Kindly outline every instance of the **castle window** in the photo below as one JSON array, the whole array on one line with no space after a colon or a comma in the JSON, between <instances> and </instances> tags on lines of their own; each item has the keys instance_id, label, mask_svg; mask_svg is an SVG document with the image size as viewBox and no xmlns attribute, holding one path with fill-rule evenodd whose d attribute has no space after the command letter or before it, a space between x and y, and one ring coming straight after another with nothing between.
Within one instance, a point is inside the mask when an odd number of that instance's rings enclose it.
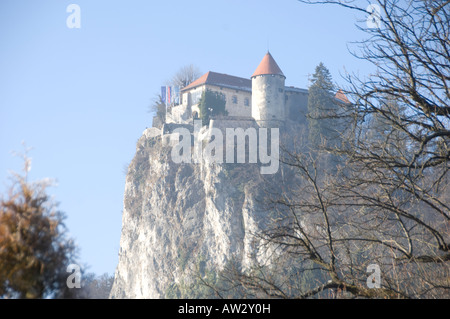
<instances>
[{"instance_id":1,"label":"castle window","mask_svg":"<svg viewBox=\"0 0 450 319\"><path fill-rule=\"evenodd\" d=\"M249 98L245 98L244 100L244 104L245 106L249 106Z\"/></svg>"},{"instance_id":2,"label":"castle window","mask_svg":"<svg viewBox=\"0 0 450 319\"><path fill-rule=\"evenodd\" d=\"M232 99L233 104L237 104L238 100L236 95L234 95L233 94Z\"/></svg>"}]
</instances>

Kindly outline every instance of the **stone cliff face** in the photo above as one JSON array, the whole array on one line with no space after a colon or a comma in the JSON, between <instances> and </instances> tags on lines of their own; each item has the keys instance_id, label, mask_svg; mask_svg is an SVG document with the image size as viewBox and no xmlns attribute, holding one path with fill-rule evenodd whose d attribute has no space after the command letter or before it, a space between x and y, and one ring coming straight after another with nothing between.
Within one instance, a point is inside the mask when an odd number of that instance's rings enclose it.
<instances>
[{"instance_id":1,"label":"stone cliff face","mask_svg":"<svg viewBox=\"0 0 450 319\"><path fill-rule=\"evenodd\" d=\"M245 268L251 264L253 258L264 258L255 251L255 238L253 234L263 227L268 217L267 209L259 199L263 194L259 186L263 181L258 164L176 164L171 159L171 147L163 145L159 136L153 137L144 134L138 141L136 154L129 166L125 187L119 259L110 298L162 298L173 297L168 292L176 285L187 282L199 266L216 272L232 259Z\"/></svg>"}]
</instances>

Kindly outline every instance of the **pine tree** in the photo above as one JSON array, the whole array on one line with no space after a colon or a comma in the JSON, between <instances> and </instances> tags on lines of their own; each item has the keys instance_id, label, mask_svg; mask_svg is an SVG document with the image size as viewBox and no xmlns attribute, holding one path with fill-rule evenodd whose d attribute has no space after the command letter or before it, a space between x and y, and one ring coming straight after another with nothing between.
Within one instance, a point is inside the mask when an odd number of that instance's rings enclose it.
<instances>
[{"instance_id":1,"label":"pine tree","mask_svg":"<svg viewBox=\"0 0 450 319\"><path fill-rule=\"evenodd\" d=\"M331 147L337 144L333 141L336 137L335 125L332 118L335 113L337 106L334 102L334 87L331 75L329 71L322 62L317 67L311 79L311 84L309 88L308 105L309 138L311 146L316 149L325 142L325 146Z\"/></svg>"}]
</instances>

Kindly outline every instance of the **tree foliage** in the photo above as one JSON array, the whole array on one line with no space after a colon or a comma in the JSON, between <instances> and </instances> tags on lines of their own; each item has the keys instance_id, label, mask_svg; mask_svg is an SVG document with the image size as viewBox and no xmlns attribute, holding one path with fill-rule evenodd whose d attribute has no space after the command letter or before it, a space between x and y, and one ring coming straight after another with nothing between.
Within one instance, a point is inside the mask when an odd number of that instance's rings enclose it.
<instances>
[{"instance_id":1,"label":"tree foliage","mask_svg":"<svg viewBox=\"0 0 450 319\"><path fill-rule=\"evenodd\" d=\"M236 285L248 290L253 295L283 298L306 298L327 296L375 298L450 298L450 284L450 136L450 91L448 85L450 78L450 2L414 1L377 1L381 11L379 28L360 28L369 35L369 40L359 43L362 50L354 54L374 65L378 71L367 78L347 75L348 88L345 92L353 104L341 108L335 118L353 124L343 134L345 147L313 153L285 150L281 159L286 176L295 176L293 182L272 195L268 201L276 214L268 228L257 236L261 243L260 248L273 253L267 269L262 268L258 274L236 272L228 276ZM280 256L291 256L294 260L312 263L320 273L313 281L314 285L297 289L295 277L272 276L278 269L285 269L277 263ZM359 7L348 1L301 1L311 3L329 3L367 14L364 7ZM336 170L331 171L324 160L330 151L343 159ZM375 288L368 282L370 270L379 267L380 280Z\"/></svg>"},{"instance_id":2,"label":"tree foliage","mask_svg":"<svg viewBox=\"0 0 450 319\"><path fill-rule=\"evenodd\" d=\"M93 273L82 274L81 283L81 288L77 289L72 289L74 290L72 298L79 299L108 299L111 291L114 280L114 276L109 275L108 273L104 273L103 275L99 276Z\"/></svg>"},{"instance_id":3,"label":"tree foliage","mask_svg":"<svg viewBox=\"0 0 450 319\"><path fill-rule=\"evenodd\" d=\"M27 175L30 165L29 159L25 157L24 175L14 174L8 196L1 198L0 203L0 297L9 298L19 298L70 297L71 293L66 286L66 281L68 274L66 270L67 266L73 262L75 251L75 245L67 236L63 221L65 215L57 210L46 191L49 184L44 181L29 183Z\"/></svg>"},{"instance_id":4,"label":"tree foliage","mask_svg":"<svg viewBox=\"0 0 450 319\"><path fill-rule=\"evenodd\" d=\"M322 62L316 67L315 72L311 78L311 84L308 91L308 111L309 135L309 141L313 148L317 148L323 144L329 146L333 146L337 138L336 127L334 124L337 106L334 99L334 93L335 87L332 81L331 75L329 71Z\"/></svg>"},{"instance_id":5,"label":"tree foliage","mask_svg":"<svg viewBox=\"0 0 450 319\"><path fill-rule=\"evenodd\" d=\"M197 67L192 64L181 67L176 73L175 73L169 81L167 81L167 85L173 86L177 86L181 89L187 86L199 77L201 74L198 67ZM154 122L154 126L158 127L161 125L156 125L165 123L166 119L166 106L161 95L159 93L156 98L152 102L148 109L149 113L155 114L158 123L156 124Z\"/></svg>"},{"instance_id":6,"label":"tree foliage","mask_svg":"<svg viewBox=\"0 0 450 319\"><path fill-rule=\"evenodd\" d=\"M217 92L208 89L203 92L201 98L199 102L200 117L202 120L202 125L208 125L211 117L221 115L227 115L228 113L225 108L226 103L224 94Z\"/></svg>"},{"instance_id":7,"label":"tree foliage","mask_svg":"<svg viewBox=\"0 0 450 319\"><path fill-rule=\"evenodd\" d=\"M195 66L192 64L181 67L172 78L170 82L170 84L174 86L178 86L181 88L183 88L187 86L195 80L201 75L199 68Z\"/></svg>"},{"instance_id":8,"label":"tree foliage","mask_svg":"<svg viewBox=\"0 0 450 319\"><path fill-rule=\"evenodd\" d=\"M149 113L157 114L156 115L156 116L159 121L159 123L165 123L166 117L166 106L162 99L161 95L158 95L156 99L155 98L149 108Z\"/></svg>"}]
</instances>

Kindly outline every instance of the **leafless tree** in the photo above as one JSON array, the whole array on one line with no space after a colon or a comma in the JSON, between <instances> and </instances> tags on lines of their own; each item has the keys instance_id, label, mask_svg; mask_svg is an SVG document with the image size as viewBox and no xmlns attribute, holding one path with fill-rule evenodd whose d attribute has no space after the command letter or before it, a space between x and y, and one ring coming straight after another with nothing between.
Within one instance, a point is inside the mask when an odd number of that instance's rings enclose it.
<instances>
[{"instance_id":1,"label":"leafless tree","mask_svg":"<svg viewBox=\"0 0 450 319\"><path fill-rule=\"evenodd\" d=\"M450 37L450 1L399 1L387 0L377 2L381 10L378 28L359 27L370 36L353 54L373 64L378 72L365 79L347 74L348 86L345 92L352 103L341 107L335 118L342 126L340 131L342 144L334 148L323 147L320 153L296 152L286 148L282 160L286 168L294 172L296 177L269 198L274 211L270 228L257 235L261 249L273 252L265 267L260 259L252 270L228 269L223 277L234 287L244 288L247 296L260 296L284 298L333 297L394 298L450 298L450 178L448 173L450 156ZM366 14L366 8L357 6L351 1L301 1L307 3L335 4ZM371 264L380 269L380 286L371 275ZM327 160L328 156L339 156L339 162L332 170ZM288 267L300 270L287 272Z\"/></svg>"},{"instance_id":2,"label":"leafless tree","mask_svg":"<svg viewBox=\"0 0 450 319\"><path fill-rule=\"evenodd\" d=\"M172 78L170 82L170 84L174 86L178 86L181 88L185 87L191 83L198 78L201 74L198 68L192 64L181 67L179 70Z\"/></svg>"},{"instance_id":3,"label":"leafless tree","mask_svg":"<svg viewBox=\"0 0 450 319\"><path fill-rule=\"evenodd\" d=\"M82 275L81 284L81 289L76 289L72 298L75 299L108 299L114 280L114 276L107 273L99 276L94 273L88 273Z\"/></svg>"}]
</instances>

